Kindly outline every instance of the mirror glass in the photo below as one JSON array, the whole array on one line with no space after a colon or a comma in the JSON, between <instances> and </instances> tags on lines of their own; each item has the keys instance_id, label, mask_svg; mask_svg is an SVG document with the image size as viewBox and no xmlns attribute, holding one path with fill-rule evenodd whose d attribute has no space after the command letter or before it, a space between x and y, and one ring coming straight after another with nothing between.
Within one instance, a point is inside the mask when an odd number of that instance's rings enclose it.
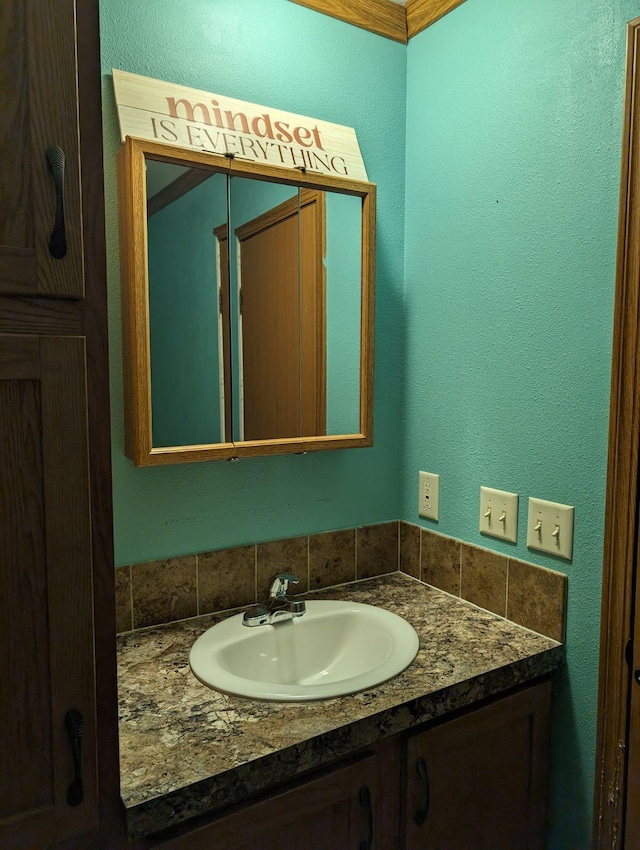
<instances>
[{"instance_id":1,"label":"mirror glass","mask_svg":"<svg viewBox=\"0 0 640 850\"><path fill-rule=\"evenodd\" d=\"M220 293L222 282L228 281L226 253L216 234L227 225L227 174L147 159L147 214L149 333L151 383L152 445L156 447L219 443L230 440L230 415L225 418L225 406L230 409L231 393L229 369L223 369L229 354L228 333L228 310L225 324Z\"/></svg>"},{"instance_id":2,"label":"mirror glass","mask_svg":"<svg viewBox=\"0 0 640 850\"><path fill-rule=\"evenodd\" d=\"M233 441L258 440L356 433L359 427L360 375L361 243L361 198L321 190L296 187L244 177L230 178L231 279L233 374L238 376L233 415Z\"/></svg>"},{"instance_id":3,"label":"mirror glass","mask_svg":"<svg viewBox=\"0 0 640 850\"><path fill-rule=\"evenodd\" d=\"M118 156L125 381L125 451L137 466L367 446L372 443L373 333L373 300L375 249L375 185L177 149L149 141L128 138Z\"/></svg>"}]
</instances>

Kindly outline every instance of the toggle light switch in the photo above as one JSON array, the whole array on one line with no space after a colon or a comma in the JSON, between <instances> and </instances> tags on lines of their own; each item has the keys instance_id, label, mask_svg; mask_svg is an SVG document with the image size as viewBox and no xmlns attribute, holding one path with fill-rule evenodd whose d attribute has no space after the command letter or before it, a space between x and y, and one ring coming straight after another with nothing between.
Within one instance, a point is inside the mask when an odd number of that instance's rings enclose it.
<instances>
[{"instance_id":1,"label":"toggle light switch","mask_svg":"<svg viewBox=\"0 0 640 850\"><path fill-rule=\"evenodd\" d=\"M528 510L527 546L571 561L573 545L574 507L529 497Z\"/></svg>"},{"instance_id":2,"label":"toggle light switch","mask_svg":"<svg viewBox=\"0 0 640 850\"><path fill-rule=\"evenodd\" d=\"M480 520L479 529L481 533L493 536L513 542L517 541L518 503L518 494L480 486Z\"/></svg>"}]
</instances>

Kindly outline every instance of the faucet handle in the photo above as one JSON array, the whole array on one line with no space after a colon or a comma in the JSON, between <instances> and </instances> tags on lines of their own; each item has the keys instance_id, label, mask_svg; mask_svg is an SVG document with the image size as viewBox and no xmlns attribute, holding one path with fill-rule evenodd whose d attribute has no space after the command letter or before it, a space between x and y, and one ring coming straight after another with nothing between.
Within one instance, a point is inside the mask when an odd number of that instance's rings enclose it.
<instances>
[{"instance_id":1,"label":"faucet handle","mask_svg":"<svg viewBox=\"0 0 640 850\"><path fill-rule=\"evenodd\" d=\"M273 578L270 583L269 598L282 598L286 597L289 583L295 584L299 584L299 578L294 575L286 573L278 573Z\"/></svg>"}]
</instances>

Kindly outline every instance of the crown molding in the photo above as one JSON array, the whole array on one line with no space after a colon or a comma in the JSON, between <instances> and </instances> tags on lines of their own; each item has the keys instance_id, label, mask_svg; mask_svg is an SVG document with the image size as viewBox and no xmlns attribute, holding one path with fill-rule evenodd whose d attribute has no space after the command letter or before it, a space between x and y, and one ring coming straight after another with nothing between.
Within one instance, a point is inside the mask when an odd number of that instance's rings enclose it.
<instances>
[{"instance_id":1,"label":"crown molding","mask_svg":"<svg viewBox=\"0 0 640 850\"><path fill-rule=\"evenodd\" d=\"M405 8L391 0L290 0L295 3L333 17L401 43L407 44L407 21Z\"/></svg>"},{"instance_id":2,"label":"crown molding","mask_svg":"<svg viewBox=\"0 0 640 850\"><path fill-rule=\"evenodd\" d=\"M406 8L406 19L408 38L411 38L437 21L458 6L465 0L408 0Z\"/></svg>"}]
</instances>

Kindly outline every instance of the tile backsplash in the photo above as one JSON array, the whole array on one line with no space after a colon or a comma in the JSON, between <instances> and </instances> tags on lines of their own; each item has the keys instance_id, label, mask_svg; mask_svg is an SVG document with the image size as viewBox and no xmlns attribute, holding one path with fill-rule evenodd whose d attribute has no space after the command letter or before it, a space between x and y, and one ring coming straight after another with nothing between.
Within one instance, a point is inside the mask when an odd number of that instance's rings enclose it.
<instances>
[{"instance_id":1,"label":"tile backsplash","mask_svg":"<svg viewBox=\"0 0 640 850\"><path fill-rule=\"evenodd\" d=\"M301 578L295 592L319 589L400 570L415 578L558 641L564 641L567 578L564 574L521 561L403 521L402 520L285 539L119 567L116 571L116 615L118 633L256 603L266 595L268 582L277 571L290 572Z\"/></svg>"},{"instance_id":2,"label":"tile backsplash","mask_svg":"<svg viewBox=\"0 0 640 850\"><path fill-rule=\"evenodd\" d=\"M565 638L567 575L512 558L412 524L400 522L400 570L424 582L468 601L530 629L562 642Z\"/></svg>"},{"instance_id":3,"label":"tile backsplash","mask_svg":"<svg viewBox=\"0 0 640 850\"><path fill-rule=\"evenodd\" d=\"M189 555L120 567L116 571L116 615L118 631L127 631L227 609L253 604L266 596L269 581L276 572L289 572L299 577L300 583L294 591L304 592L398 571L399 567L399 521L393 521L374 525L297 537L222 550Z\"/></svg>"}]
</instances>

